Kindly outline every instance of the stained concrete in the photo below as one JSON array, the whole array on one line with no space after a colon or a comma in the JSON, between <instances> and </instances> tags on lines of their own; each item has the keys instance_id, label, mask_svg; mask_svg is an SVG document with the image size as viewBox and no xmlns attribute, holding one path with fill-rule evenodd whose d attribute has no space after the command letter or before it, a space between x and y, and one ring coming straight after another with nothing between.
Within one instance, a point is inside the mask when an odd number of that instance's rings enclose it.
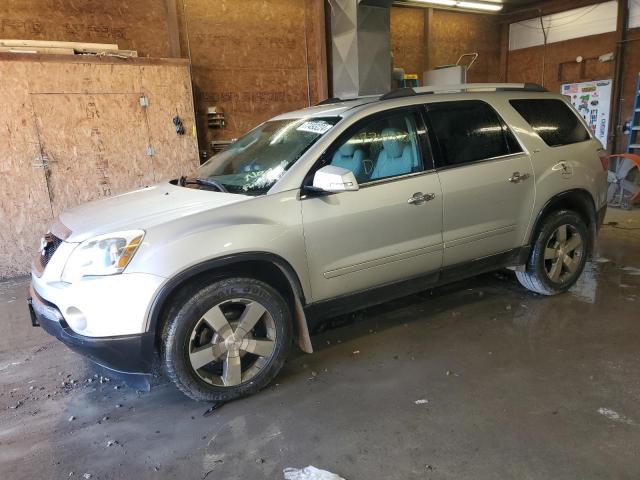
<instances>
[{"instance_id":1,"label":"stained concrete","mask_svg":"<svg viewBox=\"0 0 640 480\"><path fill-rule=\"evenodd\" d=\"M138 392L114 379L100 384L91 365L29 323L25 308L26 280L20 279L0 284L0 479L61 478L128 479L233 479L282 478L282 468L312 465L338 473L347 479L568 479L640 479L640 231L603 228L598 261L591 263L577 286L569 293L548 299L527 292L518 285L510 271L490 274L363 311L344 326L332 328L314 337L315 355L293 355L274 385L255 396L225 405L206 418L207 405L189 401L161 378L156 379L150 393ZM624 228L640 228L639 213L610 212L608 220L617 219Z\"/></svg>"}]
</instances>

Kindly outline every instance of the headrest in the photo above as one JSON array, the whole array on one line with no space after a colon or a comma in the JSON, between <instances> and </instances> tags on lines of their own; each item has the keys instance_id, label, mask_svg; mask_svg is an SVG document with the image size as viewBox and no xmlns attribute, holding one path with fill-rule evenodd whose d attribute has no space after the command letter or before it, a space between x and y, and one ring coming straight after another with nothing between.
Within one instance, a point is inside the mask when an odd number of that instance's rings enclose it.
<instances>
[{"instance_id":1,"label":"headrest","mask_svg":"<svg viewBox=\"0 0 640 480\"><path fill-rule=\"evenodd\" d=\"M408 136L406 132L391 128L387 128L382 131L382 135L383 145L384 149L390 157L394 158L402 156L406 138Z\"/></svg>"},{"instance_id":2,"label":"headrest","mask_svg":"<svg viewBox=\"0 0 640 480\"><path fill-rule=\"evenodd\" d=\"M347 142L339 148L339 151L342 156L350 157L353 156L356 149L355 144L348 142Z\"/></svg>"}]
</instances>

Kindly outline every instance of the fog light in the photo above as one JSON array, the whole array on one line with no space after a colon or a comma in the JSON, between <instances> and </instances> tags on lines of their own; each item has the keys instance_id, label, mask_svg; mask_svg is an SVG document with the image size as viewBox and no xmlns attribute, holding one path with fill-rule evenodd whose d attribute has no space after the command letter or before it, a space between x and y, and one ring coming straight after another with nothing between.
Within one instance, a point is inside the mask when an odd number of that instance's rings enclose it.
<instances>
[{"instance_id":1,"label":"fog light","mask_svg":"<svg viewBox=\"0 0 640 480\"><path fill-rule=\"evenodd\" d=\"M87 324L86 318L82 312L78 308L74 307L68 307L66 310L65 320L72 330L79 332L83 331L86 328Z\"/></svg>"}]
</instances>

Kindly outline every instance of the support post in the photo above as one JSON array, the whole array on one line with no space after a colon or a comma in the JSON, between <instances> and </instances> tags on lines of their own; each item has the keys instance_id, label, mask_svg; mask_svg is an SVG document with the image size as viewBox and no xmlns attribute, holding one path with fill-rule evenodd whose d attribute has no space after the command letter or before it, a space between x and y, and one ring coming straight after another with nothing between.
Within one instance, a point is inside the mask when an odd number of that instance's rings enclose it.
<instances>
[{"instance_id":1,"label":"support post","mask_svg":"<svg viewBox=\"0 0 640 480\"><path fill-rule=\"evenodd\" d=\"M620 119L621 104L623 88L622 82L623 76L625 42L628 24L628 0L618 0L618 6L616 36L616 48L614 72L613 85L613 97L610 122L608 136L608 147L611 152L616 152L618 136L621 130Z\"/></svg>"}]
</instances>

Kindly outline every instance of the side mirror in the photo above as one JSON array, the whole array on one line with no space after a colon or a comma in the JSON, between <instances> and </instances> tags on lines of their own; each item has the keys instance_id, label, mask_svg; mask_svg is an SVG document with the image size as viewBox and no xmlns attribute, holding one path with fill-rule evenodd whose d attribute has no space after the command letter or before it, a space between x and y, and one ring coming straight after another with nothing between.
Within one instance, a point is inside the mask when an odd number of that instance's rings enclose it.
<instances>
[{"instance_id":1,"label":"side mirror","mask_svg":"<svg viewBox=\"0 0 640 480\"><path fill-rule=\"evenodd\" d=\"M359 190L359 185L352 171L341 167L331 165L327 165L319 169L315 174L313 180L313 190L329 193L334 193L348 191L355 191Z\"/></svg>"}]
</instances>

